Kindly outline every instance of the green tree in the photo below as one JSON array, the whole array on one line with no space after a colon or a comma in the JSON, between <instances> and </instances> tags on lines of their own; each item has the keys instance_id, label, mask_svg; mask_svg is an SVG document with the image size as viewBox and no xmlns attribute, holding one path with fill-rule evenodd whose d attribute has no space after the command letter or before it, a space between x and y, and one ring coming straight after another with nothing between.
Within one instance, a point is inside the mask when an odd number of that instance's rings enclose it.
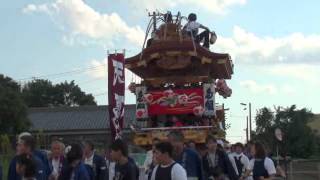
<instances>
[{"instance_id":1,"label":"green tree","mask_svg":"<svg viewBox=\"0 0 320 180\"><path fill-rule=\"evenodd\" d=\"M0 74L0 133L3 134L15 134L22 131L26 129L30 126L30 123L27 118L27 107L24 102L21 95L20 90L20 86L15 81L10 78Z\"/></svg>"},{"instance_id":2,"label":"green tree","mask_svg":"<svg viewBox=\"0 0 320 180\"><path fill-rule=\"evenodd\" d=\"M51 81L42 79L38 79L27 83L23 88L22 92L25 101L28 107L48 107L71 106L92 105L96 105L96 103L93 96L82 91L80 87L74 83L74 81L69 82L65 81L65 82L54 85Z\"/></svg>"},{"instance_id":3,"label":"green tree","mask_svg":"<svg viewBox=\"0 0 320 180\"><path fill-rule=\"evenodd\" d=\"M58 105L67 106L72 106L91 105L96 105L96 103L93 96L91 94L87 94L81 90L81 88L72 81L70 83L66 81L65 82L58 84L55 87L57 94Z\"/></svg>"},{"instance_id":4,"label":"green tree","mask_svg":"<svg viewBox=\"0 0 320 180\"><path fill-rule=\"evenodd\" d=\"M293 157L305 158L309 157L314 154L317 148L317 138L316 136L308 125L308 123L312 120L313 114L308 110L304 108L299 110L295 105L287 108L276 107L274 112L267 108L263 108L257 111L256 120L256 130L254 133L253 139L257 141L262 142L271 150L274 152L277 145L280 145L282 151L286 151L286 153ZM284 135L284 139L283 143L279 143L275 138L274 132L276 128L280 128Z\"/></svg>"},{"instance_id":5,"label":"green tree","mask_svg":"<svg viewBox=\"0 0 320 180\"><path fill-rule=\"evenodd\" d=\"M32 80L32 81L25 84L22 90L23 97L28 107L51 107L56 105L57 103L56 97L57 93L51 81L42 79L35 79L37 80Z\"/></svg>"}]
</instances>

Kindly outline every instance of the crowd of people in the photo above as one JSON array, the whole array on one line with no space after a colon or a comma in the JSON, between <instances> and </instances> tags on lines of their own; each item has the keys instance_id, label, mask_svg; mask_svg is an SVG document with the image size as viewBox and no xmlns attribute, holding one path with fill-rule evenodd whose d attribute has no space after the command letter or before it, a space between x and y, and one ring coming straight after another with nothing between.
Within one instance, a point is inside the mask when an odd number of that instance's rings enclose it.
<instances>
[{"instance_id":1,"label":"crowd of people","mask_svg":"<svg viewBox=\"0 0 320 180\"><path fill-rule=\"evenodd\" d=\"M218 140L214 137L209 135L206 140L206 144L202 146L196 147L195 143L192 141L184 145L184 138L181 132L171 132L168 136L168 142L162 142L158 139L154 139L154 143L151 151L148 151L146 160L144 166L146 173L145 179L160 180L164 179L181 180L191 179L204 180L263 180L272 179L276 173L275 165L271 159L267 157L266 152L261 143L250 143L245 147L242 143L237 143L231 146L224 144L222 140ZM167 177L171 174L171 178L161 178L163 177ZM181 170L180 165L182 167L183 173ZM162 149L166 146L166 150Z\"/></svg>"},{"instance_id":2,"label":"crowd of people","mask_svg":"<svg viewBox=\"0 0 320 180\"><path fill-rule=\"evenodd\" d=\"M237 143L231 146L225 144L221 141L210 135L206 138L206 144L198 145L191 141L186 144L183 134L179 131L173 131L169 133L166 141L162 141L158 139L153 139L152 149L147 154L143 167L138 167L133 158L130 157L127 142L119 139L114 141L108 148L103 155L99 155L95 150L94 144L89 141L71 144L65 147L64 142L57 140L52 141L49 152L36 149L36 139L29 133L22 133L17 137L16 150L16 154L10 162L8 173L8 180L136 180L140 179L147 180L263 180L272 179L276 173L275 165L271 159L267 157L264 147L259 143L250 143L245 146L241 143Z\"/></svg>"}]
</instances>

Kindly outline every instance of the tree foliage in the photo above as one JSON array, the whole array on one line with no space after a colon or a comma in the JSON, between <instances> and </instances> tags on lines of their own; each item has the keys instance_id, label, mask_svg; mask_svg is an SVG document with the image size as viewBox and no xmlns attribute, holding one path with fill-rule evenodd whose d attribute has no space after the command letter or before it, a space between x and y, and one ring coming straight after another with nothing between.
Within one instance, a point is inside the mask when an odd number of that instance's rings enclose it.
<instances>
[{"instance_id":1,"label":"tree foliage","mask_svg":"<svg viewBox=\"0 0 320 180\"><path fill-rule=\"evenodd\" d=\"M74 81L69 82L71 83L65 82L58 84L55 87L57 93L58 91L58 95L57 97L59 105L73 106L90 105L96 105L96 103L93 96L91 94L87 94L81 90L79 86L77 85L75 85Z\"/></svg>"},{"instance_id":2,"label":"tree foliage","mask_svg":"<svg viewBox=\"0 0 320 180\"><path fill-rule=\"evenodd\" d=\"M30 123L27 118L27 107L24 102L21 95L20 90L20 86L15 81L8 77L6 77L0 74L0 133L3 134L14 134L18 132L20 132L28 128L30 124Z\"/></svg>"},{"instance_id":3,"label":"tree foliage","mask_svg":"<svg viewBox=\"0 0 320 180\"><path fill-rule=\"evenodd\" d=\"M22 89L22 93L24 100L26 103L28 107L49 107L53 106L57 103L55 99L57 93L54 88L53 84L48 80L38 79L36 79L24 85Z\"/></svg>"},{"instance_id":4,"label":"tree foliage","mask_svg":"<svg viewBox=\"0 0 320 180\"><path fill-rule=\"evenodd\" d=\"M65 82L54 85L51 81L42 79L38 79L27 83L23 88L22 93L25 101L29 107L50 107L71 106L92 105L96 105L96 103L93 96L82 91L80 87L74 83L74 81L69 82L65 81Z\"/></svg>"},{"instance_id":5,"label":"tree foliage","mask_svg":"<svg viewBox=\"0 0 320 180\"><path fill-rule=\"evenodd\" d=\"M310 157L312 155L317 152L317 137L308 124L312 119L313 115L310 111L304 108L299 110L295 105L287 108L276 107L274 112L267 108L263 108L257 111L256 119L256 130L253 134L253 139L257 141L262 142L268 147L269 147L272 152L276 152L276 147L278 144L281 148L280 151L289 155L293 157L304 158ZM283 142L278 142L275 137L274 133L276 128L280 128L284 134L284 138Z\"/></svg>"},{"instance_id":6,"label":"tree foliage","mask_svg":"<svg viewBox=\"0 0 320 180\"><path fill-rule=\"evenodd\" d=\"M10 78L0 74L0 134L16 134L28 129L30 127L30 123L27 117L28 113L27 112L27 107L46 107L69 106L96 105L96 103L93 96L82 91L80 87L73 82L75 81L61 83L54 85L50 80L39 79L28 82L25 86L21 87L17 82Z\"/></svg>"}]
</instances>

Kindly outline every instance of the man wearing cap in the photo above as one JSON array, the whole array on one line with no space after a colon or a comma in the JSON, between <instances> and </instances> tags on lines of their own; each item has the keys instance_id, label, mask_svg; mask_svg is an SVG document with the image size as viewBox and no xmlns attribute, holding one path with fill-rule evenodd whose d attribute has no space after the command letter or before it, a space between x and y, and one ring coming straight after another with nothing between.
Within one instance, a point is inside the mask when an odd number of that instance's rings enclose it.
<instances>
[{"instance_id":1,"label":"man wearing cap","mask_svg":"<svg viewBox=\"0 0 320 180\"><path fill-rule=\"evenodd\" d=\"M227 154L220 148L218 148L218 142L221 143L221 142L216 140L214 137L209 135L206 140L207 144L208 151L206 155L203 158L202 163L203 161L203 167L206 180L207 179L219 179L228 178L231 180L237 180L238 178L230 162Z\"/></svg>"}]
</instances>

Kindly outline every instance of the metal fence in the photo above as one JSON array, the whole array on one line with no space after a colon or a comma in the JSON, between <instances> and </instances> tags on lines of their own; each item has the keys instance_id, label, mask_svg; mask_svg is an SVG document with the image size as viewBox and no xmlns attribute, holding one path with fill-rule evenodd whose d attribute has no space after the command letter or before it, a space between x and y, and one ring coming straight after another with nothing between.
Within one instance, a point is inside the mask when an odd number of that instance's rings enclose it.
<instances>
[{"instance_id":1,"label":"metal fence","mask_svg":"<svg viewBox=\"0 0 320 180\"><path fill-rule=\"evenodd\" d=\"M320 180L320 160L293 160L289 162L287 172L288 180Z\"/></svg>"}]
</instances>

